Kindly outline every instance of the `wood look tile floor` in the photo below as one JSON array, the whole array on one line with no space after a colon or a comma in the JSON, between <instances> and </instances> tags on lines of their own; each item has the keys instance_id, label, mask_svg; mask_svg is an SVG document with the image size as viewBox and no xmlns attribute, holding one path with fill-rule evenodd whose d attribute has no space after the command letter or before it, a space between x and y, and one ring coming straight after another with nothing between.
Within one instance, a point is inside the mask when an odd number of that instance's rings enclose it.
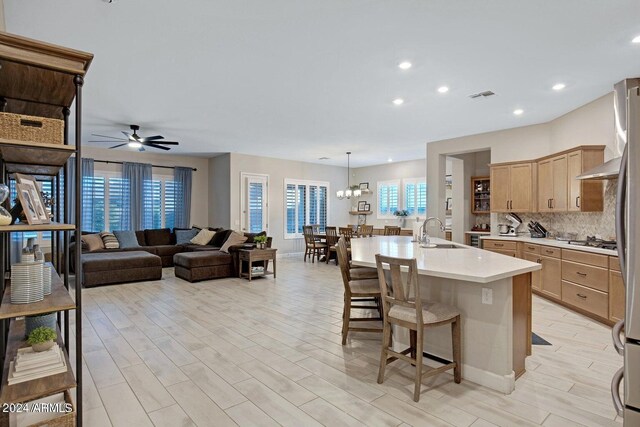
<instances>
[{"instance_id":1,"label":"wood look tile floor","mask_svg":"<svg viewBox=\"0 0 640 427\"><path fill-rule=\"evenodd\" d=\"M342 284L338 267L332 265L304 263L300 258L278 259L278 278L262 278L250 282L233 278L192 284L174 277L172 269L164 269L163 280L83 289L84 395L84 421L86 426L319 426L581 426L620 426L609 397L610 378L623 362L611 346L611 329L540 298L534 297L533 330L553 345L533 347L533 355L527 359L527 372L517 381L515 393L503 395L466 381L456 385L447 373L424 381L420 403L412 400L413 369L403 363L390 365L383 385L376 383L380 346L380 334L352 333L346 346L341 345Z\"/></svg>"}]
</instances>

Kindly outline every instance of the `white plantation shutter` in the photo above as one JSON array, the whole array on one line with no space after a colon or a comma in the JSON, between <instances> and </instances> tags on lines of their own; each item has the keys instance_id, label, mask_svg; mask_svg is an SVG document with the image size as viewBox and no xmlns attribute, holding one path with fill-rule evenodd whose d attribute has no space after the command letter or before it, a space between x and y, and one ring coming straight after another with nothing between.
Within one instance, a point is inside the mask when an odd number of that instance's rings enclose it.
<instances>
[{"instance_id":1,"label":"white plantation shutter","mask_svg":"<svg viewBox=\"0 0 640 427\"><path fill-rule=\"evenodd\" d=\"M105 177L95 176L91 177L83 177L83 196L82 230L97 232L105 230Z\"/></svg>"},{"instance_id":2,"label":"white plantation shutter","mask_svg":"<svg viewBox=\"0 0 640 427\"><path fill-rule=\"evenodd\" d=\"M129 230L131 226L130 218L129 189L129 181L123 178L112 177L108 179L109 202L109 228L111 231L118 230Z\"/></svg>"},{"instance_id":3,"label":"white plantation shutter","mask_svg":"<svg viewBox=\"0 0 640 427\"><path fill-rule=\"evenodd\" d=\"M407 210L410 216L422 216L426 214L426 205L427 195L426 178L415 178L411 179L403 179L404 189L404 200L403 209Z\"/></svg>"},{"instance_id":4,"label":"white plantation shutter","mask_svg":"<svg viewBox=\"0 0 640 427\"><path fill-rule=\"evenodd\" d=\"M265 224L263 223L264 213L264 202L263 198L264 190L264 184L261 182L249 182L248 195L249 225L248 232L253 233L258 233L265 230Z\"/></svg>"},{"instance_id":5,"label":"white plantation shutter","mask_svg":"<svg viewBox=\"0 0 640 427\"><path fill-rule=\"evenodd\" d=\"M415 215L417 210L416 205L417 205L416 196L416 187L415 183L408 182L410 183L405 183L405 191L404 195L405 205L404 209L406 209L409 213L409 215Z\"/></svg>"},{"instance_id":6,"label":"white plantation shutter","mask_svg":"<svg viewBox=\"0 0 640 427\"><path fill-rule=\"evenodd\" d=\"M400 185L399 181L395 180L393 181L382 181L377 183L378 193L378 209L377 216L380 218L385 218L393 217L394 212L399 208L399 191Z\"/></svg>"},{"instance_id":7,"label":"white plantation shutter","mask_svg":"<svg viewBox=\"0 0 640 427\"><path fill-rule=\"evenodd\" d=\"M175 181L167 180L165 181L164 202L165 206L164 210L164 214L165 222L164 227L171 228L175 228L176 203L178 196L176 193L181 186L176 185Z\"/></svg>"},{"instance_id":8,"label":"white plantation shutter","mask_svg":"<svg viewBox=\"0 0 640 427\"><path fill-rule=\"evenodd\" d=\"M286 212L285 225L285 238L299 238L303 237L303 225L319 224L319 228L321 232L325 232L329 217L329 202L328 198L329 190L329 184L325 182L318 182L286 179L285 182L285 208Z\"/></svg>"},{"instance_id":9,"label":"white plantation shutter","mask_svg":"<svg viewBox=\"0 0 640 427\"><path fill-rule=\"evenodd\" d=\"M417 183L417 194L416 198L417 202L417 215L424 216L426 215L427 205L427 185L425 181Z\"/></svg>"},{"instance_id":10,"label":"white plantation shutter","mask_svg":"<svg viewBox=\"0 0 640 427\"><path fill-rule=\"evenodd\" d=\"M160 180L149 180L144 183L143 218L143 223L142 225L143 229L155 229L162 228L162 185Z\"/></svg>"}]
</instances>

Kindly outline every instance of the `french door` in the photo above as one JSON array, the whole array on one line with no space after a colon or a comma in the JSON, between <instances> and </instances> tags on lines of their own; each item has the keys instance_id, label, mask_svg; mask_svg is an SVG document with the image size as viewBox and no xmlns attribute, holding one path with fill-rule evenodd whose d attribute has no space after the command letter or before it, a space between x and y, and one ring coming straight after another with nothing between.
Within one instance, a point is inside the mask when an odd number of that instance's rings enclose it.
<instances>
[{"instance_id":1,"label":"french door","mask_svg":"<svg viewBox=\"0 0 640 427\"><path fill-rule=\"evenodd\" d=\"M241 208L242 216L242 231L249 233L258 233L262 231L268 231L268 175L241 173L241 178L242 182L241 195L242 204Z\"/></svg>"}]
</instances>

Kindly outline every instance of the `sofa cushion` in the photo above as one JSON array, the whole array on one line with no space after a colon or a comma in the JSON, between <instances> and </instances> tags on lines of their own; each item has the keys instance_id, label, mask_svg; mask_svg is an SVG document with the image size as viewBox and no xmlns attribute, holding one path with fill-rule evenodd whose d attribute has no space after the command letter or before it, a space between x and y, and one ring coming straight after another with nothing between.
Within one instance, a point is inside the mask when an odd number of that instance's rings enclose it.
<instances>
[{"instance_id":1,"label":"sofa cushion","mask_svg":"<svg viewBox=\"0 0 640 427\"><path fill-rule=\"evenodd\" d=\"M200 231L194 228L193 229L183 230L179 229L175 229L176 244L179 245L189 244L192 238L193 239L198 233Z\"/></svg>"},{"instance_id":2,"label":"sofa cushion","mask_svg":"<svg viewBox=\"0 0 640 427\"><path fill-rule=\"evenodd\" d=\"M155 246L155 254L162 257L169 256L173 257L176 253L184 252L185 250L182 246L172 245L161 245L159 246Z\"/></svg>"},{"instance_id":3,"label":"sofa cushion","mask_svg":"<svg viewBox=\"0 0 640 427\"><path fill-rule=\"evenodd\" d=\"M144 230L137 230L139 231L135 231L135 233L139 246L147 246Z\"/></svg>"},{"instance_id":4,"label":"sofa cushion","mask_svg":"<svg viewBox=\"0 0 640 427\"><path fill-rule=\"evenodd\" d=\"M99 233L91 234L82 236L83 248L86 244L87 251L91 252L94 251L104 249L104 243Z\"/></svg>"},{"instance_id":5,"label":"sofa cushion","mask_svg":"<svg viewBox=\"0 0 640 427\"><path fill-rule=\"evenodd\" d=\"M90 272L123 270L135 268L156 267L161 266L161 261L159 257L143 251L128 251L124 252L114 252L90 253L83 256L82 261L84 272Z\"/></svg>"},{"instance_id":6,"label":"sofa cushion","mask_svg":"<svg viewBox=\"0 0 640 427\"><path fill-rule=\"evenodd\" d=\"M174 265L180 266L191 269L191 268L215 266L220 265L224 265L233 263L233 258L231 255L218 251L203 251L201 252L195 252L179 253L174 256Z\"/></svg>"},{"instance_id":7,"label":"sofa cushion","mask_svg":"<svg viewBox=\"0 0 640 427\"><path fill-rule=\"evenodd\" d=\"M266 231L263 231L259 233L244 233L244 236L248 237L245 243L254 243L254 238L258 236L266 236Z\"/></svg>"},{"instance_id":8,"label":"sofa cushion","mask_svg":"<svg viewBox=\"0 0 640 427\"><path fill-rule=\"evenodd\" d=\"M106 232L100 232L100 237L102 238L104 246L107 249L118 249L120 246L119 242L115 235L113 233L104 231Z\"/></svg>"},{"instance_id":9,"label":"sofa cushion","mask_svg":"<svg viewBox=\"0 0 640 427\"><path fill-rule=\"evenodd\" d=\"M193 252L212 251L218 251L221 249L219 248L208 245L203 246L190 244L191 245L183 245L183 248L184 246L186 252Z\"/></svg>"},{"instance_id":10,"label":"sofa cushion","mask_svg":"<svg viewBox=\"0 0 640 427\"><path fill-rule=\"evenodd\" d=\"M123 249L132 248L139 248L140 246L138 240L134 231L126 230L119 230L113 232L119 243L119 247Z\"/></svg>"},{"instance_id":11,"label":"sofa cushion","mask_svg":"<svg viewBox=\"0 0 640 427\"><path fill-rule=\"evenodd\" d=\"M221 248L229 236L232 232L232 230L226 230L222 229L222 230L217 231L209 243L210 246L218 247Z\"/></svg>"},{"instance_id":12,"label":"sofa cushion","mask_svg":"<svg viewBox=\"0 0 640 427\"><path fill-rule=\"evenodd\" d=\"M169 228L164 228L162 229L148 229L144 230L145 238L147 246L170 245L171 243L171 233Z\"/></svg>"},{"instance_id":13,"label":"sofa cushion","mask_svg":"<svg viewBox=\"0 0 640 427\"><path fill-rule=\"evenodd\" d=\"M200 245L203 246L208 244L216 233L207 229L201 229L189 242L196 245Z\"/></svg>"},{"instance_id":14,"label":"sofa cushion","mask_svg":"<svg viewBox=\"0 0 640 427\"><path fill-rule=\"evenodd\" d=\"M236 232L232 232L227 239L223 245L220 250L222 252L229 253L229 248L232 246L238 245L244 243L247 239L247 237Z\"/></svg>"}]
</instances>

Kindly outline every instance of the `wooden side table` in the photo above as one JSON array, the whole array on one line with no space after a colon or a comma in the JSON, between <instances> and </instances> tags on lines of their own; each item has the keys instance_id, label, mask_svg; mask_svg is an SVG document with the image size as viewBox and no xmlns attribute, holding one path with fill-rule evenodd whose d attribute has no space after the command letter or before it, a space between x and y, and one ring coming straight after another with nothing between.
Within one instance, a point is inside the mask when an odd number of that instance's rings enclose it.
<instances>
[{"instance_id":1,"label":"wooden side table","mask_svg":"<svg viewBox=\"0 0 640 427\"><path fill-rule=\"evenodd\" d=\"M277 249L268 248L266 249L259 249L240 249L238 252L239 267L238 265L238 277L246 277L250 281L255 277L269 275L273 275L276 279L276 255ZM256 261L263 261L263 272L255 276L252 271L252 264ZM273 272L267 272L267 261L272 261L273 265ZM242 269L244 261L248 263L248 273L243 273Z\"/></svg>"}]
</instances>

